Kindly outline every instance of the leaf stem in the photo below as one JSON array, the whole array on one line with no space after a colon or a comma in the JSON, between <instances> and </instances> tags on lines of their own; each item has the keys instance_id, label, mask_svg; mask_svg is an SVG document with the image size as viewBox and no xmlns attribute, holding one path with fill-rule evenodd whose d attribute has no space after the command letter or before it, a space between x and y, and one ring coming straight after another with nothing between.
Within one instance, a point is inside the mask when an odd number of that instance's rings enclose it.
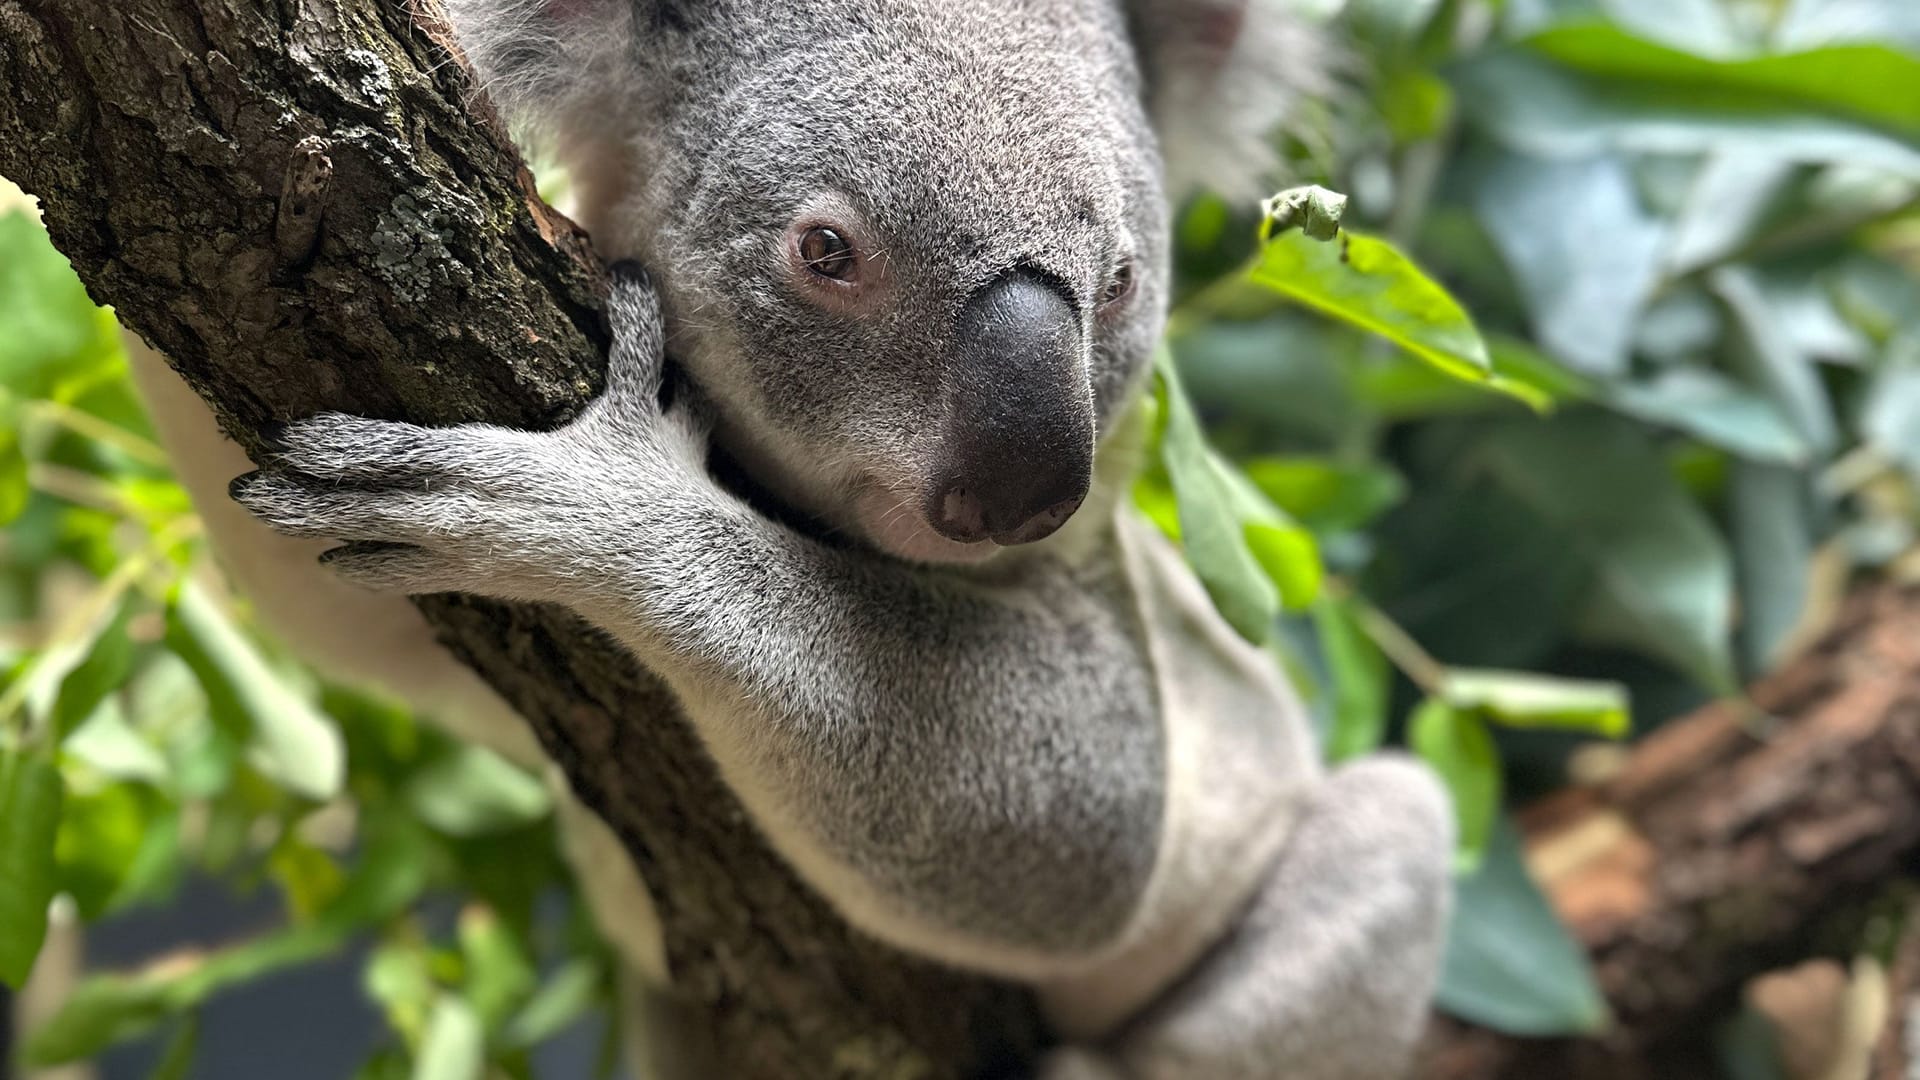
<instances>
[{"instance_id":1,"label":"leaf stem","mask_svg":"<svg viewBox=\"0 0 1920 1080\"><path fill-rule=\"evenodd\" d=\"M157 444L137 434L63 402L41 399L28 404L30 414L57 424L91 440L111 446L144 463L165 468L169 463L166 454Z\"/></svg>"},{"instance_id":2,"label":"leaf stem","mask_svg":"<svg viewBox=\"0 0 1920 1080\"><path fill-rule=\"evenodd\" d=\"M1381 650L1383 654L1417 686L1428 695L1438 695L1446 683L1446 666L1430 654L1409 634L1379 608L1353 590L1347 583L1329 581L1328 586L1353 602L1357 621L1361 629Z\"/></svg>"}]
</instances>

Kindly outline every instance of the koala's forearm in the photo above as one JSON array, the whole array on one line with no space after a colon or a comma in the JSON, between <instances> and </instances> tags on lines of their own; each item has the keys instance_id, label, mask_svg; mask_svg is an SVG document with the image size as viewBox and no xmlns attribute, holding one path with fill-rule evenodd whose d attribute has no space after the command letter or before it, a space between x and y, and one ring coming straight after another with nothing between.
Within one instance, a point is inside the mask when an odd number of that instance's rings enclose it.
<instances>
[{"instance_id":1,"label":"koala's forearm","mask_svg":"<svg viewBox=\"0 0 1920 1080\"><path fill-rule=\"evenodd\" d=\"M1073 568L1040 558L994 579L970 579L961 572L926 570L857 551L837 549L792 532L722 495L702 500L676 500L669 521L655 520L632 532L632 551L606 591L607 602L590 604L584 611L654 666L685 678L720 684L764 706L770 720L841 727L922 715L955 715L981 709L976 676L1005 689L990 697L992 711L1085 716L1093 712L1151 713L1149 684L1122 674L1144 669L1136 626L1097 590L1112 567Z\"/></svg>"}]
</instances>

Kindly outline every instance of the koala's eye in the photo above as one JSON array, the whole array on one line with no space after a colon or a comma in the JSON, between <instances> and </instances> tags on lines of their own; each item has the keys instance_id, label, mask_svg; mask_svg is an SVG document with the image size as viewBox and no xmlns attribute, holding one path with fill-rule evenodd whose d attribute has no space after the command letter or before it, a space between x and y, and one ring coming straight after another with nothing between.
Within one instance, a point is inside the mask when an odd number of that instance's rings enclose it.
<instances>
[{"instance_id":1,"label":"koala's eye","mask_svg":"<svg viewBox=\"0 0 1920 1080\"><path fill-rule=\"evenodd\" d=\"M799 240L799 251L801 259L809 271L816 275L838 281L846 281L852 277L857 267L857 260L853 247L840 233L829 227L816 226L806 230Z\"/></svg>"},{"instance_id":2,"label":"koala's eye","mask_svg":"<svg viewBox=\"0 0 1920 1080\"><path fill-rule=\"evenodd\" d=\"M1129 260L1121 263L1115 270L1101 293L1100 303L1103 308L1115 306L1128 298L1133 291L1135 280L1133 263Z\"/></svg>"}]
</instances>

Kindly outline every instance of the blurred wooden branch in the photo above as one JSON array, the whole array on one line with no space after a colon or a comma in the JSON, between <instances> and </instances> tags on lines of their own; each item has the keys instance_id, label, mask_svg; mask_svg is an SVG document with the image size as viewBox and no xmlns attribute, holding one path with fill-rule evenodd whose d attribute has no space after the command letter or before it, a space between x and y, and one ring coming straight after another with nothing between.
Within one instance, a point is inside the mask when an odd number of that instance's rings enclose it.
<instances>
[{"instance_id":1,"label":"blurred wooden branch","mask_svg":"<svg viewBox=\"0 0 1920 1080\"><path fill-rule=\"evenodd\" d=\"M385 0L0 0L0 172L41 198L49 231L95 297L170 359L242 444L257 452L265 426L329 408L436 424L477 420L536 427L561 421L588 401L599 381L605 344L598 265L580 231L541 203L510 144L469 107L470 87L445 50L439 20ZM717 1075L747 1078L965 1076L1001 1052L1016 1059L1037 1039L1026 995L917 962L852 933L765 849L660 683L563 612L441 597L421 603L448 642L524 713L583 799L609 821L643 870L664 926L676 987L711 1024Z\"/></svg>"},{"instance_id":2,"label":"blurred wooden branch","mask_svg":"<svg viewBox=\"0 0 1920 1080\"><path fill-rule=\"evenodd\" d=\"M1920 872L1920 591L1879 585L1853 595L1824 639L1751 689L1753 707L1720 703L1665 728L1636 747L1625 770L1604 785L1561 793L1522 814L1530 863L1555 906L1588 949L1619 1023L1611 1034L1594 1040L1518 1040L1444 1018L1437 1021L1419 1077L1423 1080L1585 1080L1704 1076L1704 1023L1734 999L1745 979L1827 948L1852 946L1823 936L1904 876ZM1904 1001L1893 1010L1913 1025L1917 939L1909 927Z\"/></svg>"}]
</instances>

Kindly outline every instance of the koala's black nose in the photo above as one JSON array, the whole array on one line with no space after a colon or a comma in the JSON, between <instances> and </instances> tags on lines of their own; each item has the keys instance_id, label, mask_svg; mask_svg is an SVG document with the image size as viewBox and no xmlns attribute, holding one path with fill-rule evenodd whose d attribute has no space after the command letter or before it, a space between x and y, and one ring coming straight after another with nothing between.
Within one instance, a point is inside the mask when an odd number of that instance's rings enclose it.
<instances>
[{"instance_id":1,"label":"koala's black nose","mask_svg":"<svg viewBox=\"0 0 1920 1080\"><path fill-rule=\"evenodd\" d=\"M955 541L1015 544L1040 540L1060 527L1084 500L1091 486L1095 428L1080 316L1066 293L1037 273L1018 269L997 278L971 297L961 313L949 377L950 411L939 464L926 497L925 516L935 530Z\"/></svg>"}]
</instances>

